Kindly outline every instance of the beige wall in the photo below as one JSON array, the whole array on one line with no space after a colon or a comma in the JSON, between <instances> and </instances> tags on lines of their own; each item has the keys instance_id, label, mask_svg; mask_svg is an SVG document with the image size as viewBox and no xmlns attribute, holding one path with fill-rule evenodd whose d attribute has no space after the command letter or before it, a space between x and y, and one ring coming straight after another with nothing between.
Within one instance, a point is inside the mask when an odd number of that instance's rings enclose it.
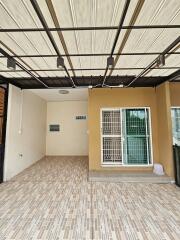
<instances>
[{"instance_id":1,"label":"beige wall","mask_svg":"<svg viewBox=\"0 0 180 240\"><path fill-rule=\"evenodd\" d=\"M46 148L46 154L49 155L88 155L88 147L87 124L87 120L76 120L75 117L77 115L87 115L87 101L67 101L63 102L47 102L47 125ZM60 132L49 132L49 124L60 124Z\"/></svg>"},{"instance_id":2,"label":"beige wall","mask_svg":"<svg viewBox=\"0 0 180 240\"><path fill-rule=\"evenodd\" d=\"M171 114L171 103L170 98L169 83L167 82L157 87L156 92L157 107L158 127L158 138L159 156L159 160L160 162L164 167L165 172L170 176L173 176L174 173L173 166L172 141L172 135Z\"/></svg>"},{"instance_id":3,"label":"beige wall","mask_svg":"<svg viewBox=\"0 0 180 240\"><path fill-rule=\"evenodd\" d=\"M39 97L27 90L21 90L14 86L10 85L9 89L8 110L7 119L6 142L5 154L4 171L4 181L8 180L38 160L42 158L45 154L46 125L46 102Z\"/></svg>"},{"instance_id":4,"label":"beige wall","mask_svg":"<svg viewBox=\"0 0 180 240\"><path fill-rule=\"evenodd\" d=\"M152 131L153 152L153 156L154 162L158 162L159 160L158 144L157 127L157 123L156 100L156 90L153 88L128 88L126 89L95 89L89 90L89 103L88 107L89 125L88 123L89 129L89 169L92 170L123 170L128 171L133 170L135 171L142 170L142 168L134 167L127 167L123 166L117 168L101 167L101 155L100 132L100 109L108 107L150 107L151 111ZM152 168L148 167L143 167L143 171L147 170L148 171L152 171Z\"/></svg>"},{"instance_id":5,"label":"beige wall","mask_svg":"<svg viewBox=\"0 0 180 240\"><path fill-rule=\"evenodd\" d=\"M170 83L170 92L171 106L175 106L173 107L177 106L180 107L180 83Z\"/></svg>"}]
</instances>

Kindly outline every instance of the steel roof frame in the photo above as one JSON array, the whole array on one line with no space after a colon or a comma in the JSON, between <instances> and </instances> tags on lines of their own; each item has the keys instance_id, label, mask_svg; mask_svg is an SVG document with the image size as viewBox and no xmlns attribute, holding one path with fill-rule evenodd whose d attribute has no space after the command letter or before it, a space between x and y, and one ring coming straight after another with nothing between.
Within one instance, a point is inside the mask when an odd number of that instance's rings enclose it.
<instances>
[{"instance_id":1,"label":"steel roof frame","mask_svg":"<svg viewBox=\"0 0 180 240\"><path fill-rule=\"evenodd\" d=\"M171 82L171 81L175 81L176 79L180 77L180 67L179 70L176 71L170 75L169 75L167 80Z\"/></svg>"},{"instance_id":2,"label":"steel roof frame","mask_svg":"<svg viewBox=\"0 0 180 240\"><path fill-rule=\"evenodd\" d=\"M25 67L23 65L13 58L17 66L27 73L28 74L37 81L41 83L41 85L46 86L44 87L48 88L48 84L47 86L42 80L37 77ZM12 58L6 51L1 48L0 49L0 53L7 57L8 58ZM4 81L6 79L5 77Z\"/></svg>"},{"instance_id":3,"label":"steel roof frame","mask_svg":"<svg viewBox=\"0 0 180 240\"><path fill-rule=\"evenodd\" d=\"M2 28L1 27L0 32L5 32L3 33L10 32L44 32L48 31L48 32L67 31L89 31L108 30L118 30L118 26L98 26L96 27L57 27L47 27L47 29L41 28ZM122 30L133 29L131 30L146 29L179 29L180 27L180 25L131 25L129 26L122 26Z\"/></svg>"},{"instance_id":4,"label":"steel roof frame","mask_svg":"<svg viewBox=\"0 0 180 240\"><path fill-rule=\"evenodd\" d=\"M13 28L5 29L0 29L0 33L11 32L46 32L52 45L54 49L57 54L51 55L14 55L10 56L5 50L1 49L1 53L5 56L0 56L0 58L7 57L11 57L15 59L16 63L22 70L17 70L16 72L24 71L29 74L32 78L7 78L1 75L0 76L0 80L9 83L11 83L19 87L19 86L23 87L19 83L20 80L30 81L34 79L40 83L42 87L52 88L42 81L53 80L67 79L67 77L41 77L37 74L40 77L36 77L32 72L51 71L61 71L58 69L31 69L29 70L16 60L16 58L22 61L24 61L19 58L38 57L65 57L96 56L116 56L118 57L122 55L126 56L147 55L156 55L167 54L168 57L171 54L180 54L180 52L173 52L172 49L175 43L177 44L180 39L177 39L161 53L157 52L143 53L125 53L121 52L115 53L114 52L118 39L121 30L125 30L129 31L137 29L175 29L180 28L180 25L140 25L138 26L134 25L135 21L131 21L129 26L122 26L131 0L126 0L125 4L120 21L119 26L110 26L88 27L76 27L60 28L62 27L49 28L38 4L36 0L31 0L32 5L43 27L44 28L29 28L17 29ZM105 53L83 54L69 54L67 51L66 54L60 54L59 50L53 37L51 32L72 31L87 31L90 30L117 30L113 45L110 54ZM101 70L105 70L104 77L100 76L90 76L90 78L99 79L103 79L103 83L99 85L103 86L107 77L108 79L123 78L130 79L130 82L125 86L128 87L135 83L138 79L142 79L146 73L154 69L158 69L160 68L154 67L154 63L157 58L145 68L106 68L83 69L79 69L69 68L71 69L64 68L68 77L71 81L72 87L77 87L73 79L80 79L89 78L88 76L84 77L71 77L68 71L76 71ZM131 76L106 76L108 69L112 70L111 71L110 75L113 70L137 70L135 69L143 70L137 77ZM166 77L160 77L161 81L160 80L158 84L165 81L173 81L180 76L180 69L177 67L164 67L163 69L178 69L178 70ZM144 2L144 0L142 0L141 4L137 5L138 10L137 13L134 12L133 16L137 17L139 13ZM156 79L159 77L144 77L147 79ZM1 70L0 72L10 72L12 71L6 70ZM17 82L14 81L17 80Z\"/></svg>"},{"instance_id":5,"label":"steel roof frame","mask_svg":"<svg viewBox=\"0 0 180 240\"><path fill-rule=\"evenodd\" d=\"M68 69L68 71L100 71L102 70L103 71L107 69L105 68L78 68L74 69ZM53 71L57 72L61 72L64 70L54 69L32 69L28 71L33 72L55 72ZM121 67L119 68L113 68L113 70L143 70L147 68L139 67ZM149 69L156 70L163 69L168 70L175 69L179 69L180 67L175 66L177 67L170 66L172 67L164 67L160 68L156 67L152 67ZM11 72L12 74L13 70L0 70L1 73ZM23 70L15 70L15 72L23 72ZM111 68L108 69L111 70Z\"/></svg>"},{"instance_id":6,"label":"steel roof frame","mask_svg":"<svg viewBox=\"0 0 180 240\"><path fill-rule=\"evenodd\" d=\"M142 52L126 53L122 52L124 53L113 53L113 56L131 56L138 56L158 55L162 53L160 52ZM74 57L81 57L81 56L85 57L89 57L94 56L92 57L105 56L109 56L109 53L86 53L82 54L82 53L80 54L61 54L62 57L69 57L67 56ZM11 55L11 57L20 58L37 58L41 57L45 58L58 57L58 55L56 54L38 54L40 55L34 54L30 54L32 55ZM167 54L176 55L180 55L180 52L173 52L171 51ZM0 58L5 58L5 56L0 56Z\"/></svg>"},{"instance_id":7,"label":"steel roof frame","mask_svg":"<svg viewBox=\"0 0 180 240\"><path fill-rule=\"evenodd\" d=\"M130 4L130 0L126 0L122 13L119 24L118 28L113 44L110 55L108 56L111 57L112 57L117 43L120 33L122 29L123 24L128 10ZM105 85L106 77L109 67L110 66L106 66L106 69L104 74L103 81L101 86L103 87Z\"/></svg>"},{"instance_id":8,"label":"steel roof frame","mask_svg":"<svg viewBox=\"0 0 180 240\"><path fill-rule=\"evenodd\" d=\"M138 0L136 4L136 8L135 6L134 11L129 22L129 25L135 25L137 19L140 13L145 2L145 0ZM133 29L127 29L124 35L120 45L119 46L118 53L122 53L123 50L129 38L130 34L132 30ZM113 67L115 67L118 61L119 61L120 55L117 55L115 58ZM112 74L113 70L113 68L109 73L109 77Z\"/></svg>"},{"instance_id":9,"label":"steel roof frame","mask_svg":"<svg viewBox=\"0 0 180 240\"><path fill-rule=\"evenodd\" d=\"M8 79L0 74L0 84L12 84L20 88L21 86L17 83L14 82L13 79Z\"/></svg>"},{"instance_id":10,"label":"steel roof frame","mask_svg":"<svg viewBox=\"0 0 180 240\"><path fill-rule=\"evenodd\" d=\"M33 7L43 27L44 28L47 35L55 51L60 58L61 56L61 55L56 43L51 33L51 32L48 31L48 26L44 17L38 4L36 0L30 0ZM72 87L75 88L76 86L73 80L68 71L66 66L64 64L64 68L66 73L72 84Z\"/></svg>"},{"instance_id":11,"label":"steel roof frame","mask_svg":"<svg viewBox=\"0 0 180 240\"><path fill-rule=\"evenodd\" d=\"M104 76L75 76L77 77L73 77L73 79L76 83L76 87L87 87L91 86L95 87L96 86L98 82L102 81L103 77ZM46 83L52 87L49 88L54 88L54 87L58 88L64 87L68 87L72 88L70 82L67 82L67 76L65 77L50 77L52 78L46 77L42 77L41 79ZM155 87L157 84L157 82L162 82L166 80L167 76L165 77L141 77L139 82L132 86L134 87L138 86L143 87ZM21 89L22 88L26 89L27 88L31 89L32 88L44 88L43 86L34 81L33 85L30 78L23 78L18 78L14 79L17 83L22 85ZM116 75L118 76L107 76L107 83L111 82L111 86L118 87L116 82L123 83L130 82L133 78L135 76L120 76ZM62 83L64 80L67 84ZM25 81L28 84L24 85ZM10 78L11 81L14 78ZM152 81L153 79L153 85L152 83L151 79ZM61 83L60 85L58 84Z\"/></svg>"},{"instance_id":12,"label":"steel roof frame","mask_svg":"<svg viewBox=\"0 0 180 240\"><path fill-rule=\"evenodd\" d=\"M57 15L55 9L51 0L46 0L46 3L50 14L53 22L55 26L55 27L59 27L60 29L60 23L57 17ZM74 69L73 64L69 55L69 54L66 43L64 37L62 33L62 31L58 31L57 33L60 41L64 50L65 53L71 69ZM75 72L76 71L72 70L73 75L75 76Z\"/></svg>"},{"instance_id":13,"label":"steel roof frame","mask_svg":"<svg viewBox=\"0 0 180 240\"><path fill-rule=\"evenodd\" d=\"M139 77L143 76L149 72L150 71L151 71L153 66L157 66L157 60L159 56L157 57L137 76L125 87L130 87L132 84L133 83L139 79ZM180 36L174 40L160 55L168 55L168 52L172 50L175 46L180 43Z\"/></svg>"}]
</instances>

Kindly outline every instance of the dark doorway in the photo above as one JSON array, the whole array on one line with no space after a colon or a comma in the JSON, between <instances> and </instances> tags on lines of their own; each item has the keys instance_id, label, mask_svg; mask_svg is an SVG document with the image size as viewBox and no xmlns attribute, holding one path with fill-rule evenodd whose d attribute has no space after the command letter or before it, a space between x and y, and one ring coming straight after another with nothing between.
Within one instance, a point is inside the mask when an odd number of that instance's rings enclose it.
<instances>
[{"instance_id":1,"label":"dark doorway","mask_svg":"<svg viewBox=\"0 0 180 240\"><path fill-rule=\"evenodd\" d=\"M3 181L3 177L4 159L5 147L6 129L7 111L8 93L8 85L0 85L0 183L4 182Z\"/></svg>"}]
</instances>

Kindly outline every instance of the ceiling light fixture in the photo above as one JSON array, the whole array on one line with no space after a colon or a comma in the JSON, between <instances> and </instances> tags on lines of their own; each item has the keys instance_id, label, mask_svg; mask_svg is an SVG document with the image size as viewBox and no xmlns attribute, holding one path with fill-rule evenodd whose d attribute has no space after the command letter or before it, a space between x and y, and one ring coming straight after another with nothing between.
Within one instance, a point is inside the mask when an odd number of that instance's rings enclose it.
<instances>
[{"instance_id":1,"label":"ceiling light fixture","mask_svg":"<svg viewBox=\"0 0 180 240\"><path fill-rule=\"evenodd\" d=\"M69 91L64 89L60 89L62 90L59 90L59 94L69 94Z\"/></svg>"},{"instance_id":2,"label":"ceiling light fixture","mask_svg":"<svg viewBox=\"0 0 180 240\"><path fill-rule=\"evenodd\" d=\"M107 58L107 67L113 67L114 63L114 58L110 56L110 57Z\"/></svg>"},{"instance_id":3,"label":"ceiling light fixture","mask_svg":"<svg viewBox=\"0 0 180 240\"><path fill-rule=\"evenodd\" d=\"M12 58L7 58L7 68L13 70L17 69L16 68L16 63L14 59Z\"/></svg>"},{"instance_id":4,"label":"ceiling light fixture","mask_svg":"<svg viewBox=\"0 0 180 240\"><path fill-rule=\"evenodd\" d=\"M159 55L159 57L157 59L157 66L160 67L164 66L165 64L165 55L161 55L163 54Z\"/></svg>"},{"instance_id":5,"label":"ceiling light fixture","mask_svg":"<svg viewBox=\"0 0 180 240\"><path fill-rule=\"evenodd\" d=\"M57 57L57 68L58 68L62 70L64 69L64 59L61 57Z\"/></svg>"}]
</instances>

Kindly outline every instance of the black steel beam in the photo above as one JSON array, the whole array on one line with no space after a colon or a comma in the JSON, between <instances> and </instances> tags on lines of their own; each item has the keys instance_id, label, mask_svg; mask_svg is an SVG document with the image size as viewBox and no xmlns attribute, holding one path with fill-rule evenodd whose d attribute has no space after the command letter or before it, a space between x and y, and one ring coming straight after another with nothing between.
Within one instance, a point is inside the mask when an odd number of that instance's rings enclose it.
<instances>
[{"instance_id":1,"label":"black steel beam","mask_svg":"<svg viewBox=\"0 0 180 240\"><path fill-rule=\"evenodd\" d=\"M154 66L157 66L157 61L158 57L156 57L144 70L129 83L126 87L129 87L136 81L141 77L148 73L148 72L152 70L151 68ZM161 55L165 55L169 53L168 52L172 50L176 45L180 43L180 36L176 38L175 41L172 42L161 54Z\"/></svg>"},{"instance_id":2,"label":"black steel beam","mask_svg":"<svg viewBox=\"0 0 180 240\"><path fill-rule=\"evenodd\" d=\"M72 70L79 71L102 71L100 70L104 71L107 69L105 68L78 68L76 69L68 69L68 71L74 71ZM28 71L32 72L62 72L62 70L56 69L32 69ZM143 70L147 68L137 67L121 67L123 68L119 67L121 68L113 68L114 71L115 70ZM166 70L179 69L180 67L175 67L171 66L173 67L164 67L160 68L154 67L156 68L151 68L149 69L156 70L162 69ZM0 73L6 73L21 72L25 72L22 70L14 70L16 71L10 70L0 70ZM112 68L109 68L110 71Z\"/></svg>"},{"instance_id":3,"label":"black steel beam","mask_svg":"<svg viewBox=\"0 0 180 240\"><path fill-rule=\"evenodd\" d=\"M179 69L170 75L168 76L166 81L174 81L178 78L180 77L180 67Z\"/></svg>"},{"instance_id":4,"label":"black steel beam","mask_svg":"<svg viewBox=\"0 0 180 240\"><path fill-rule=\"evenodd\" d=\"M27 55L29 54L25 55L11 55L11 57L18 58L41 58L39 57L47 58L58 57L58 55L56 54L38 54L40 55L34 54ZM89 57L94 56L92 57L101 56L109 56L109 53L89 53L83 54L83 53L81 54L61 54L62 57ZM138 53L113 53L114 56L118 55L119 56L138 56L158 55L162 53L160 52L149 52L145 53L141 52L136 52ZM167 54L174 55L180 55L180 52L173 52L171 51ZM5 56L0 56L0 58L5 58Z\"/></svg>"},{"instance_id":5,"label":"black steel beam","mask_svg":"<svg viewBox=\"0 0 180 240\"><path fill-rule=\"evenodd\" d=\"M61 55L56 43L53 37L51 32L48 30L48 26L44 17L38 4L36 0L30 0L33 7L43 27L55 51L60 58L61 56ZM72 87L76 87L74 82L68 71L66 67L64 65L64 68L72 84Z\"/></svg>"},{"instance_id":6,"label":"black steel beam","mask_svg":"<svg viewBox=\"0 0 180 240\"><path fill-rule=\"evenodd\" d=\"M113 44L110 55L108 56L111 57L112 57L113 54L118 40L120 33L122 29L123 24L127 13L130 2L130 0L126 0L122 13L119 24L118 28ZM109 66L107 64L103 79L102 86L103 87L105 83L108 70Z\"/></svg>"},{"instance_id":7,"label":"black steel beam","mask_svg":"<svg viewBox=\"0 0 180 240\"><path fill-rule=\"evenodd\" d=\"M48 36L51 43L58 56L62 56L61 55L57 46L50 31L48 31L48 26L45 20L40 8L39 7L39 6L36 1L37 0L30 0L33 7L42 25L44 29L44 30Z\"/></svg>"},{"instance_id":8,"label":"black steel beam","mask_svg":"<svg viewBox=\"0 0 180 240\"><path fill-rule=\"evenodd\" d=\"M21 85L13 81L15 80L8 78L7 78L1 75L0 76L0 81L3 81L1 82L0 83L3 84L12 84L16 86L17 87L21 88Z\"/></svg>"},{"instance_id":9,"label":"black steel beam","mask_svg":"<svg viewBox=\"0 0 180 240\"><path fill-rule=\"evenodd\" d=\"M48 32L65 31L86 31L105 30L118 30L118 26L100 26L98 27L76 27L58 28L50 28L48 27L47 29L43 28L25 28L21 29L13 28L2 28L1 27L0 32L6 33L13 32L43 32L50 31ZM131 26L122 26L122 29L125 30L130 29L134 30L143 29L179 29L180 27L180 25L135 25Z\"/></svg>"},{"instance_id":10,"label":"black steel beam","mask_svg":"<svg viewBox=\"0 0 180 240\"><path fill-rule=\"evenodd\" d=\"M118 40L120 33L122 29L123 24L127 13L130 2L130 0L126 0L126 3L125 3L121 18L119 23L118 30L117 30L115 38L113 44L111 51L110 57L111 55L111 58L113 54Z\"/></svg>"},{"instance_id":11,"label":"black steel beam","mask_svg":"<svg viewBox=\"0 0 180 240\"><path fill-rule=\"evenodd\" d=\"M77 87L86 87L86 88L90 86L97 87L101 88L101 84L98 83L103 81L103 76L84 76L86 77L79 76L75 76L77 77L72 77L75 82ZM42 80L47 84L48 84L50 89L55 88L72 88L72 87L69 81L67 81L67 77L54 77L50 78L46 77L43 77ZM166 77L141 77L138 82L133 83L133 87L154 87L158 84L163 83L161 82L165 81ZM19 78L13 79L15 78L11 78L9 79L15 82L15 83L20 84L22 89L26 89L45 88L32 79L21 77L23 78ZM133 75L129 76L107 76L107 85L111 87L118 87L119 83L125 85L131 81L134 77Z\"/></svg>"},{"instance_id":12,"label":"black steel beam","mask_svg":"<svg viewBox=\"0 0 180 240\"><path fill-rule=\"evenodd\" d=\"M17 67L18 66L24 71L28 74L34 79L43 85L47 88L48 88L48 85L47 85L37 77L25 67L20 63L16 60L14 59L16 63ZM4 49L0 48L0 53L7 57L8 58L12 58Z\"/></svg>"},{"instance_id":13,"label":"black steel beam","mask_svg":"<svg viewBox=\"0 0 180 240\"><path fill-rule=\"evenodd\" d=\"M180 67L178 70L171 74L167 77L166 77L165 81L164 79L161 83L156 84L156 86L157 86L167 81L172 82L180 82L180 79L176 80L178 78L180 78Z\"/></svg>"}]
</instances>

